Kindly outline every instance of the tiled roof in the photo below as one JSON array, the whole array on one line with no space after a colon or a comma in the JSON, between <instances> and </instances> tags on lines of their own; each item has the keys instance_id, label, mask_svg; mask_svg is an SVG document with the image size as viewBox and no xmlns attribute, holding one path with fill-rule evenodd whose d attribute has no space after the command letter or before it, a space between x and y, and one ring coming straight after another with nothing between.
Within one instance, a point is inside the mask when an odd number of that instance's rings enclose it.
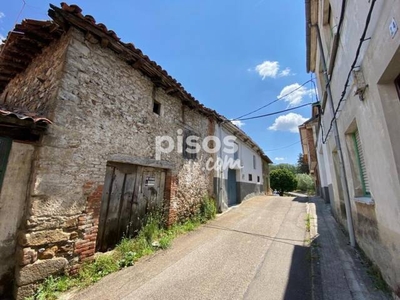
<instances>
[{"instance_id":1,"label":"tiled roof","mask_svg":"<svg viewBox=\"0 0 400 300\"><path fill-rule=\"evenodd\" d=\"M168 74L164 69L131 43L126 43L122 42L115 32L108 29L103 23L97 23L95 19L90 15L83 15L80 7L76 5L69 5L63 2L61 8L50 4L50 8L48 12L53 21L45 21L25 20L20 24L16 25L15 29L8 35L7 40L3 46L4 48L3 54L0 58L0 94L12 78L19 73L24 71L35 56L41 53L42 49L58 38L72 26L79 29L84 32L87 38L93 38L98 39L102 47L107 47L116 53L131 66L150 78L157 87L161 88L168 94L181 99L182 103L191 108L195 109L201 113L220 122L224 122L228 121L225 117L219 114L214 110L208 108L202 104L183 88L182 84ZM248 138L250 142L265 159L269 160L258 145ZM238 128L239 132L247 136L243 131ZM13 66L12 71L9 71L8 66Z\"/></svg>"},{"instance_id":2,"label":"tiled roof","mask_svg":"<svg viewBox=\"0 0 400 300\"><path fill-rule=\"evenodd\" d=\"M13 116L21 120L30 120L34 122L35 123L42 123L51 124L52 122L48 119L35 113L25 111L17 109L12 109L12 110L2 105L0 105L0 116Z\"/></svg>"},{"instance_id":3,"label":"tiled roof","mask_svg":"<svg viewBox=\"0 0 400 300\"><path fill-rule=\"evenodd\" d=\"M47 46L53 41L62 35L62 31L53 21L40 21L27 19L16 25L13 31L9 33L5 42L0 49L0 94L2 93L8 83L19 73L23 72L37 55L41 53L42 49Z\"/></svg>"}]
</instances>

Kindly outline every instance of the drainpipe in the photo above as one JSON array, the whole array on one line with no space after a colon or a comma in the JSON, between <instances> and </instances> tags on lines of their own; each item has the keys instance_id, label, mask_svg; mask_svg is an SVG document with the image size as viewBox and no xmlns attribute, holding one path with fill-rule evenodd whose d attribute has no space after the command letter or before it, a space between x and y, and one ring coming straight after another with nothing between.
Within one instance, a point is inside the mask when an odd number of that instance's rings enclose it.
<instances>
[{"instance_id":1,"label":"drainpipe","mask_svg":"<svg viewBox=\"0 0 400 300\"><path fill-rule=\"evenodd\" d=\"M337 121L335 116L333 124L333 128L335 140L337 151L339 155L340 173L340 178L342 185L344 189L344 198L346 211L346 215L349 234L350 241L350 245L355 248L355 238L351 208L350 197L345 168L340 138L339 137ZM335 115L333 99L330 84L330 79L328 75L327 66L324 53L321 37L320 30L318 24L313 25L309 23L309 27L315 27L317 31L317 36L319 48L320 49L323 68L323 72L326 83L327 94L330 102L330 106L332 111L332 115ZM332 66L334 63L332 61Z\"/></svg>"},{"instance_id":2,"label":"drainpipe","mask_svg":"<svg viewBox=\"0 0 400 300\"><path fill-rule=\"evenodd\" d=\"M223 203L222 198L222 183L223 171L222 164L220 168L217 172L219 173L217 177L219 179L218 182L218 192L217 190L218 196L218 204L220 207L222 212ZM218 129L219 139L221 142L222 143L222 125L224 123L222 123L218 124L219 131ZM219 156L222 160L223 151L222 153L222 144L219 150Z\"/></svg>"}]
</instances>

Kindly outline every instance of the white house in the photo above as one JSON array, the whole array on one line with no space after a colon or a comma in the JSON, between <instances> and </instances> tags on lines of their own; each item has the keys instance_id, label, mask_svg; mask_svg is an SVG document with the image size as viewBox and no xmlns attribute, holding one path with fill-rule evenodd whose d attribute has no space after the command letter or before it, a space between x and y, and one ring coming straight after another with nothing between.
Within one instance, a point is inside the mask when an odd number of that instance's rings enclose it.
<instances>
[{"instance_id":1,"label":"white house","mask_svg":"<svg viewBox=\"0 0 400 300\"><path fill-rule=\"evenodd\" d=\"M398 0L375 1L306 0L307 56L307 70L314 73L317 79L318 93L321 100L321 118L316 146L320 178L324 198L331 203L334 215L348 230L351 243L360 246L375 265L379 268L390 287L400 298L400 150L400 33L398 29L400 22L400 4Z\"/></svg>"},{"instance_id":2,"label":"white house","mask_svg":"<svg viewBox=\"0 0 400 300\"><path fill-rule=\"evenodd\" d=\"M222 140L222 146L216 156L220 163L214 172L214 191L217 199L219 211L224 211L229 207L240 203L244 200L255 195L268 193L270 189L268 164L273 162L263 153L261 148L248 136L240 129L227 120L227 121L216 125L215 133L221 142ZM235 137L234 141L235 149L229 147L225 147L223 142L229 137Z\"/></svg>"}]
</instances>

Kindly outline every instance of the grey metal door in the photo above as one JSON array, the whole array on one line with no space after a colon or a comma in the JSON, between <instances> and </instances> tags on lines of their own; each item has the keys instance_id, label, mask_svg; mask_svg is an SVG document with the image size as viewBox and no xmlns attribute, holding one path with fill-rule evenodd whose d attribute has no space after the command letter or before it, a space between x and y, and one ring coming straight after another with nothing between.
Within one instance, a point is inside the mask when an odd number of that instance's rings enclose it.
<instances>
[{"instance_id":1,"label":"grey metal door","mask_svg":"<svg viewBox=\"0 0 400 300\"><path fill-rule=\"evenodd\" d=\"M228 172L228 206L231 206L237 204L237 200L236 183L236 170L233 169L229 169Z\"/></svg>"}]
</instances>

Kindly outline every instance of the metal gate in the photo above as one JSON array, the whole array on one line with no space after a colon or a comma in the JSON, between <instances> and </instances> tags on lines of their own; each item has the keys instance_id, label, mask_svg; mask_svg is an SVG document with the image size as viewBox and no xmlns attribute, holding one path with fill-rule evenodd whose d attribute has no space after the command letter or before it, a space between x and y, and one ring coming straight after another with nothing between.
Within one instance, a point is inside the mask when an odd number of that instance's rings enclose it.
<instances>
[{"instance_id":1,"label":"metal gate","mask_svg":"<svg viewBox=\"0 0 400 300\"><path fill-rule=\"evenodd\" d=\"M162 205L165 182L165 171L161 169L132 165L113 163L109 163L107 166L106 176L102 198L97 243L97 251L106 251L112 249L124 237L131 237L136 235L143 224L145 216L156 208Z\"/></svg>"},{"instance_id":2,"label":"metal gate","mask_svg":"<svg viewBox=\"0 0 400 300\"><path fill-rule=\"evenodd\" d=\"M234 169L228 169L228 206L236 205L237 203L237 197L236 178L236 170Z\"/></svg>"}]
</instances>

